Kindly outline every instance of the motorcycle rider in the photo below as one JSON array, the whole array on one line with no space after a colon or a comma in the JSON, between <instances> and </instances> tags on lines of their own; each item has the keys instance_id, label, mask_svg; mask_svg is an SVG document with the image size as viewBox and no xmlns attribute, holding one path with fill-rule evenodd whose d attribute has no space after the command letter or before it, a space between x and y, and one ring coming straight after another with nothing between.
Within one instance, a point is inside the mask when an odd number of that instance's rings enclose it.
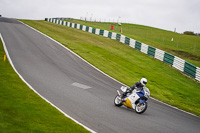
<instances>
[{"instance_id":1,"label":"motorcycle rider","mask_svg":"<svg viewBox=\"0 0 200 133\"><path fill-rule=\"evenodd\" d=\"M143 88L143 86L144 88L147 83L147 79L146 78L142 78L139 82L137 82L131 87L127 89L127 91L122 94L122 98L123 98L128 94L126 93L131 93L135 88L137 91L141 91Z\"/></svg>"}]
</instances>

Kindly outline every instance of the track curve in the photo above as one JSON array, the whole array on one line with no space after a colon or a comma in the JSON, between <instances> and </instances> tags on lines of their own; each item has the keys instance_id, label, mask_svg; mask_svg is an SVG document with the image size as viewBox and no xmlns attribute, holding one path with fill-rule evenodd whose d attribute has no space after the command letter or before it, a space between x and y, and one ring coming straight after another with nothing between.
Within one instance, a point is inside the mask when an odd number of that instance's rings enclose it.
<instances>
[{"instance_id":1,"label":"track curve","mask_svg":"<svg viewBox=\"0 0 200 133\"><path fill-rule=\"evenodd\" d=\"M72 53L59 45L55 42L13 19L4 18L0 18L0 32L4 39L7 48L14 65L17 70L32 87L40 94L69 115L86 126L97 132L111 133L124 132L149 132L156 133L154 132L187 133L196 133L200 131L200 118L191 115L165 105L157 101L150 99L147 111L143 114L139 115L128 109L122 107L120 108L114 106L113 101L116 95L116 91L121 85L120 83L106 76Z\"/></svg>"}]
</instances>

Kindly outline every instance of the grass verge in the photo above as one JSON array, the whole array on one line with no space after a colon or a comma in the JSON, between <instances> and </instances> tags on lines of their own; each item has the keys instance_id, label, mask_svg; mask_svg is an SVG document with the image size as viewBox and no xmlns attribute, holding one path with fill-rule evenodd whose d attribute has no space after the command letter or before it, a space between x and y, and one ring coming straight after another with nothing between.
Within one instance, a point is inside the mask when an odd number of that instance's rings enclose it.
<instances>
[{"instance_id":1,"label":"grass verge","mask_svg":"<svg viewBox=\"0 0 200 133\"><path fill-rule=\"evenodd\" d=\"M15 72L7 59L4 63L4 56L5 54L1 40L0 41L0 133L15 132L25 133L30 132L36 133L45 132L51 133L52 132L63 132L67 133L78 132L88 132L86 129L77 124L73 121L65 116L52 106L42 99L27 86L19 77Z\"/></svg>"},{"instance_id":2,"label":"grass verge","mask_svg":"<svg viewBox=\"0 0 200 133\"><path fill-rule=\"evenodd\" d=\"M200 67L200 37L198 36L184 35L173 32L160 29L141 25L132 24L128 24L124 23L120 26L116 23L115 24L111 23L97 22L93 22L85 21L70 19L71 20L67 20L67 21L93 27L111 31L111 25L113 25L115 29L111 32L116 32L127 36L141 42L160 49L177 56L199 67ZM119 32L122 28L123 33ZM173 37L173 42L172 40Z\"/></svg>"},{"instance_id":3,"label":"grass verge","mask_svg":"<svg viewBox=\"0 0 200 133\"><path fill-rule=\"evenodd\" d=\"M145 77L148 79L148 83L147 87L150 88L151 96L159 100L184 110L195 114L200 116L200 94L199 87L200 89L200 84L185 76L179 71L162 62L158 61L153 58L117 41L95 35L90 33L75 29L52 23L44 21L20 20L58 41L79 55L98 68L114 78L130 86L132 86L134 82L139 81L141 77Z\"/></svg>"}]
</instances>

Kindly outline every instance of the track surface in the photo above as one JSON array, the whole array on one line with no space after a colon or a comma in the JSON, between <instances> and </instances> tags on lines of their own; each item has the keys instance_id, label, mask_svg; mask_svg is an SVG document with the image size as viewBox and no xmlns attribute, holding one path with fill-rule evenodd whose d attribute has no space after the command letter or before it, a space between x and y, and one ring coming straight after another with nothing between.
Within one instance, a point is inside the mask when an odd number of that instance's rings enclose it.
<instances>
[{"instance_id":1,"label":"track surface","mask_svg":"<svg viewBox=\"0 0 200 133\"><path fill-rule=\"evenodd\" d=\"M109 78L98 71L67 50L48 38L13 19L4 18L0 18L0 32L2 35L13 63L17 70L32 87L39 93L67 114L86 126L97 132L109 133L126 132L135 132L142 133L146 132L151 133L159 132L166 133L196 133L200 132L200 118L188 114L170 107L151 99L149 101L149 105L147 110L144 114L140 115L137 114L131 110L121 107L115 107L113 103L116 91L121 85L121 84Z\"/></svg>"}]
</instances>

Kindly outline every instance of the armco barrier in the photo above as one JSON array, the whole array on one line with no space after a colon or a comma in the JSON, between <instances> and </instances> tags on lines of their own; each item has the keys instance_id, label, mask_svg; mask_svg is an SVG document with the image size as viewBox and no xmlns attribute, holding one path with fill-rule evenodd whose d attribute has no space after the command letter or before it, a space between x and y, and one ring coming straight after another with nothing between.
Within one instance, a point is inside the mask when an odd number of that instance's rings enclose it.
<instances>
[{"instance_id":1,"label":"armco barrier","mask_svg":"<svg viewBox=\"0 0 200 133\"><path fill-rule=\"evenodd\" d=\"M112 32L111 40L112 39L116 39L116 37L117 33Z\"/></svg>"},{"instance_id":2,"label":"armco barrier","mask_svg":"<svg viewBox=\"0 0 200 133\"><path fill-rule=\"evenodd\" d=\"M130 39L130 47L135 48L135 42L137 42L133 39Z\"/></svg>"},{"instance_id":3,"label":"armco barrier","mask_svg":"<svg viewBox=\"0 0 200 133\"><path fill-rule=\"evenodd\" d=\"M123 35L121 35L120 40L120 42L125 44L125 36Z\"/></svg>"},{"instance_id":4,"label":"armco barrier","mask_svg":"<svg viewBox=\"0 0 200 133\"><path fill-rule=\"evenodd\" d=\"M198 67L197 66L196 73L196 78L195 79L199 81L200 81L200 68Z\"/></svg>"},{"instance_id":5,"label":"armco barrier","mask_svg":"<svg viewBox=\"0 0 200 133\"><path fill-rule=\"evenodd\" d=\"M110 38L111 40L112 36L112 32L109 32L108 34L108 38Z\"/></svg>"},{"instance_id":6,"label":"armco barrier","mask_svg":"<svg viewBox=\"0 0 200 133\"><path fill-rule=\"evenodd\" d=\"M86 31L86 27L87 26L83 25L82 30L85 31Z\"/></svg>"},{"instance_id":7,"label":"armco barrier","mask_svg":"<svg viewBox=\"0 0 200 133\"><path fill-rule=\"evenodd\" d=\"M99 35L103 36L104 32L105 31L100 29Z\"/></svg>"},{"instance_id":8,"label":"armco barrier","mask_svg":"<svg viewBox=\"0 0 200 133\"><path fill-rule=\"evenodd\" d=\"M185 62L184 71L184 73L192 77L193 78L197 77L196 76L196 66L193 65L187 62Z\"/></svg>"},{"instance_id":9,"label":"armco barrier","mask_svg":"<svg viewBox=\"0 0 200 133\"><path fill-rule=\"evenodd\" d=\"M50 22L78 29L88 32L98 35L99 35L113 39L125 44L142 52L159 60L164 62L177 69L183 72L189 76L197 80L198 81L200 81L200 68L195 66L188 62L176 56L170 54L166 52L156 48L152 47L140 42L133 39L125 36L121 34L104 30L91 27L74 23L72 23L64 21L58 20L60 19L45 18L45 20Z\"/></svg>"},{"instance_id":10,"label":"armco barrier","mask_svg":"<svg viewBox=\"0 0 200 133\"><path fill-rule=\"evenodd\" d=\"M119 41L120 41L121 35L122 34L116 34L116 40Z\"/></svg>"},{"instance_id":11,"label":"armco barrier","mask_svg":"<svg viewBox=\"0 0 200 133\"><path fill-rule=\"evenodd\" d=\"M174 67L179 70L183 72L184 70L184 68L185 60L182 59L176 56L175 56L173 64L173 68Z\"/></svg>"},{"instance_id":12,"label":"armco barrier","mask_svg":"<svg viewBox=\"0 0 200 133\"><path fill-rule=\"evenodd\" d=\"M84 25L80 25L80 30L82 30L83 26ZM69 23L69 22L68 21L68 23Z\"/></svg>"},{"instance_id":13,"label":"armco barrier","mask_svg":"<svg viewBox=\"0 0 200 133\"><path fill-rule=\"evenodd\" d=\"M161 50L156 48L155 54L155 58L161 61L163 61L164 55L165 52Z\"/></svg>"},{"instance_id":14,"label":"armco barrier","mask_svg":"<svg viewBox=\"0 0 200 133\"><path fill-rule=\"evenodd\" d=\"M174 61L174 55L172 55L168 53L165 52L163 62L164 62L172 66Z\"/></svg>"},{"instance_id":15,"label":"armco barrier","mask_svg":"<svg viewBox=\"0 0 200 133\"><path fill-rule=\"evenodd\" d=\"M94 28L90 27L89 28L89 32L92 33L92 29Z\"/></svg>"},{"instance_id":16,"label":"armco barrier","mask_svg":"<svg viewBox=\"0 0 200 133\"><path fill-rule=\"evenodd\" d=\"M96 28L93 28L92 31L93 34L97 33L96 32Z\"/></svg>"},{"instance_id":17,"label":"armco barrier","mask_svg":"<svg viewBox=\"0 0 200 133\"><path fill-rule=\"evenodd\" d=\"M80 24L77 24L77 29L80 29Z\"/></svg>"},{"instance_id":18,"label":"armco barrier","mask_svg":"<svg viewBox=\"0 0 200 133\"><path fill-rule=\"evenodd\" d=\"M145 53L146 55L148 51L148 45L147 45L143 43L142 42L141 48L141 52Z\"/></svg>"},{"instance_id":19,"label":"armco barrier","mask_svg":"<svg viewBox=\"0 0 200 133\"><path fill-rule=\"evenodd\" d=\"M136 41L135 44L135 48L140 51L141 49L141 42Z\"/></svg>"},{"instance_id":20,"label":"armco barrier","mask_svg":"<svg viewBox=\"0 0 200 133\"><path fill-rule=\"evenodd\" d=\"M108 37L109 31L105 30L104 31L103 37L104 35L104 37Z\"/></svg>"},{"instance_id":21,"label":"armco barrier","mask_svg":"<svg viewBox=\"0 0 200 133\"><path fill-rule=\"evenodd\" d=\"M147 54L153 57L155 57L155 52L156 48L149 46L148 45L148 50Z\"/></svg>"},{"instance_id":22,"label":"armco barrier","mask_svg":"<svg viewBox=\"0 0 200 133\"><path fill-rule=\"evenodd\" d=\"M125 44L130 45L130 38L129 37L125 37Z\"/></svg>"},{"instance_id":23,"label":"armco barrier","mask_svg":"<svg viewBox=\"0 0 200 133\"><path fill-rule=\"evenodd\" d=\"M86 30L85 31L89 32L89 28L90 27L86 26Z\"/></svg>"},{"instance_id":24,"label":"armco barrier","mask_svg":"<svg viewBox=\"0 0 200 133\"><path fill-rule=\"evenodd\" d=\"M74 28L77 28L77 24L76 25L75 23Z\"/></svg>"}]
</instances>

